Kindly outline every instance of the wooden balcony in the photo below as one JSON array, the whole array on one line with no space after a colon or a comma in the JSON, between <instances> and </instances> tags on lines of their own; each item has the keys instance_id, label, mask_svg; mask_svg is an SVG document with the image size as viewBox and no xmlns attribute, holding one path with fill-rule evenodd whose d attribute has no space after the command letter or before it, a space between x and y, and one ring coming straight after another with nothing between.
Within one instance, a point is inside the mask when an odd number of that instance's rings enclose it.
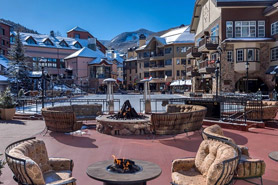
<instances>
[{"instance_id":1,"label":"wooden balcony","mask_svg":"<svg viewBox=\"0 0 278 185\"><path fill-rule=\"evenodd\" d=\"M202 53L200 52L198 52L198 47L195 46L190 48L186 51L185 55L189 57L190 58L196 58L200 57Z\"/></svg>"},{"instance_id":2,"label":"wooden balcony","mask_svg":"<svg viewBox=\"0 0 278 185\"><path fill-rule=\"evenodd\" d=\"M217 36L209 36L211 37L206 37L202 39L199 43L199 47L198 51L201 52L205 52L213 50L217 50L217 48L219 45L219 37Z\"/></svg>"}]
</instances>

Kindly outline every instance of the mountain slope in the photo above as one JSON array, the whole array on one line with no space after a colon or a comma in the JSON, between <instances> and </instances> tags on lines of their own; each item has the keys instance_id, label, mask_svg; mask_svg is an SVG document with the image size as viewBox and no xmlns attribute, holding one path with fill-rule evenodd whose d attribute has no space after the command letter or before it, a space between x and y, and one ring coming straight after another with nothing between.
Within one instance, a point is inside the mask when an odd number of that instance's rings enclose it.
<instances>
[{"instance_id":1,"label":"mountain slope","mask_svg":"<svg viewBox=\"0 0 278 185\"><path fill-rule=\"evenodd\" d=\"M107 48L113 48L118 51L122 53L126 52L128 48L132 47L137 46L137 41L138 43L140 34L144 34L147 37L152 34L154 34L154 32L144 29L139 29L139 30L132 32L124 32L120 34L115 37L110 41L105 40L101 41Z\"/></svg>"},{"instance_id":2,"label":"mountain slope","mask_svg":"<svg viewBox=\"0 0 278 185\"><path fill-rule=\"evenodd\" d=\"M27 28L24 26L18 23L12 22L14 21L6 20L1 18L0 21L1 21L12 26L14 31L15 31L19 30L20 32L31 33L38 33L37 31Z\"/></svg>"}]
</instances>

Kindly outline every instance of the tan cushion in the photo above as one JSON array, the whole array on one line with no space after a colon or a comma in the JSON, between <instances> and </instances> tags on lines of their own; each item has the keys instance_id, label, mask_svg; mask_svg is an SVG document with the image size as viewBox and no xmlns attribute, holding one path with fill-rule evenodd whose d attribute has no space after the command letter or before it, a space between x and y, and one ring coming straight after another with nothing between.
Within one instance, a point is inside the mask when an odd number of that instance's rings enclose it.
<instances>
[{"instance_id":1,"label":"tan cushion","mask_svg":"<svg viewBox=\"0 0 278 185\"><path fill-rule=\"evenodd\" d=\"M237 169L236 177L240 178L249 177L255 177L262 176L265 172L265 168L266 166L264 161L258 159L254 159L246 158L245 159L241 158L240 162Z\"/></svg>"},{"instance_id":2,"label":"tan cushion","mask_svg":"<svg viewBox=\"0 0 278 185\"><path fill-rule=\"evenodd\" d=\"M237 155L236 151L230 146L218 141L210 140L204 140L201 144L198 150L195 160L195 164L196 168L200 171L201 174L207 176L208 185L209 184L214 184L220 176L222 171L223 167L221 163L226 160L236 157Z\"/></svg>"},{"instance_id":3,"label":"tan cushion","mask_svg":"<svg viewBox=\"0 0 278 185\"><path fill-rule=\"evenodd\" d=\"M187 171L173 172L172 175L172 179L173 183L177 184L178 185L207 185L206 178L202 175L194 168L193 168Z\"/></svg>"}]
</instances>

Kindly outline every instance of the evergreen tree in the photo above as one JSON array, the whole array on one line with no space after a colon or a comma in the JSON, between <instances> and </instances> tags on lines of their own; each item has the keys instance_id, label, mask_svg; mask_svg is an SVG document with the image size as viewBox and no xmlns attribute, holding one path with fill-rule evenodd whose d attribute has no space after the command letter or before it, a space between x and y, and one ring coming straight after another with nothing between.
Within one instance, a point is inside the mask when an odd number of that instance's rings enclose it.
<instances>
[{"instance_id":1,"label":"evergreen tree","mask_svg":"<svg viewBox=\"0 0 278 185\"><path fill-rule=\"evenodd\" d=\"M20 89L29 90L31 87L31 82L29 78L29 70L24 53L24 48L22 43L20 39L20 34L17 30L17 33L15 37L15 41L13 46L9 49L8 56L9 62L8 67L9 79L11 87L11 91L14 93L18 93L17 91Z\"/></svg>"}]
</instances>

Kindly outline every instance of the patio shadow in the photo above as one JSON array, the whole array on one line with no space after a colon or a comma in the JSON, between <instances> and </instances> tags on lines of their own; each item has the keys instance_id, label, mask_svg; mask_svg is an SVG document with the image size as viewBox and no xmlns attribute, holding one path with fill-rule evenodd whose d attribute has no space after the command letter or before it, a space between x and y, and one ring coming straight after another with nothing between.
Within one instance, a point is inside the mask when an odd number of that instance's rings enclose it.
<instances>
[{"instance_id":1,"label":"patio shadow","mask_svg":"<svg viewBox=\"0 0 278 185\"><path fill-rule=\"evenodd\" d=\"M50 132L49 135L54 138L59 142L63 144L79 148L98 148L98 146L92 143L96 141L96 140L89 137L85 135L78 136L76 135L67 135L63 133L60 133Z\"/></svg>"},{"instance_id":2,"label":"patio shadow","mask_svg":"<svg viewBox=\"0 0 278 185\"><path fill-rule=\"evenodd\" d=\"M224 130L224 136L228 137L233 139L237 145L244 145L248 143L248 140L245 136L233 133L234 132L230 132L226 130Z\"/></svg>"},{"instance_id":3,"label":"patio shadow","mask_svg":"<svg viewBox=\"0 0 278 185\"><path fill-rule=\"evenodd\" d=\"M24 122L20 120L0 120L0 124L14 124L21 125L25 125L25 122Z\"/></svg>"},{"instance_id":4,"label":"patio shadow","mask_svg":"<svg viewBox=\"0 0 278 185\"><path fill-rule=\"evenodd\" d=\"M181 137L176 138L174 137L171 139L160 140L159 142L162 144L169 146L178 148L186 151L193 152L197 152L198 149L201 142L202 142L202 138L199 132L195 132L191 135L189 132L190 135L188 136L184 135L184 136L180 138Z\"/></svg>"}]
</instances>

